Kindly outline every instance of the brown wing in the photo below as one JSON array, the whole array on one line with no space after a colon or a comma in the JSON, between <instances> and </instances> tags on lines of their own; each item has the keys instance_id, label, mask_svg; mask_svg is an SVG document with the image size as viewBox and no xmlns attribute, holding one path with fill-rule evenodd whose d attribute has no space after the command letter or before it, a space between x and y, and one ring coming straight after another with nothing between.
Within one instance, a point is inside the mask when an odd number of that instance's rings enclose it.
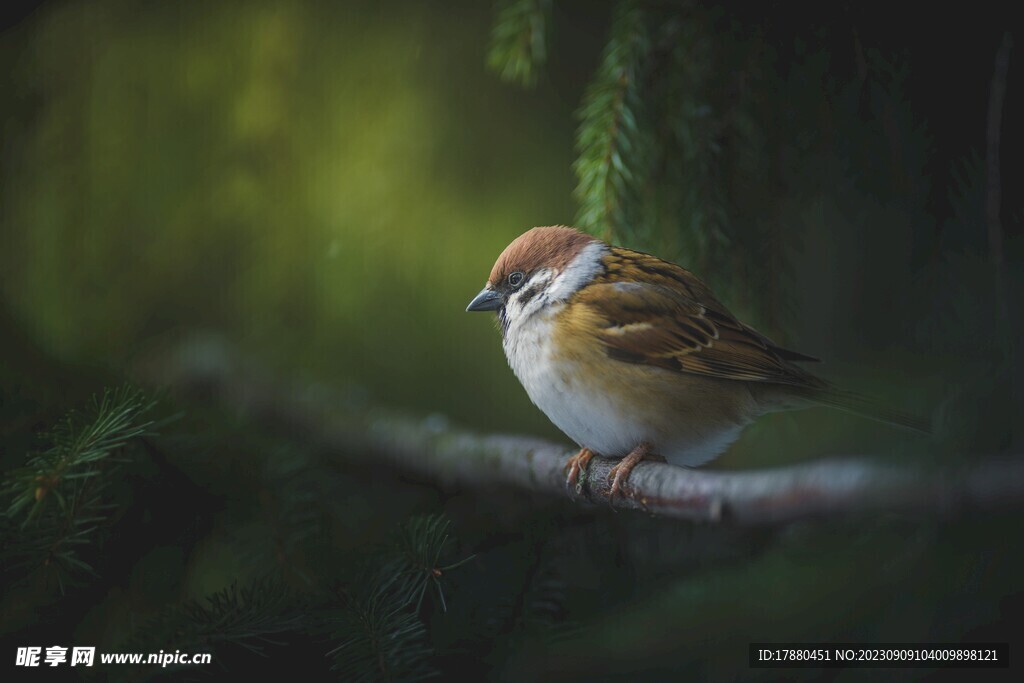
<instances>
[{"instance_id":1,"label":"brown wing","mask_svg":"<svg viewBox=\"0 0 1024 683\"><path fill-rule=\"evenodd\" d=\"M708 286L691 272L677 265L648 254L614 246L604 260L606 271L598 280L607 282L622 281L638 281L661 286L685 296L705 307L709 316L736 327L746 332L786 361L821 362L818 358L780 347L755 329L737 320L715 296Z\"/></svg>"},{"instance_id":2,"label":"brown wing","mask_svg":"<svg viewBox=\"0 0 1024 683\"><path fill-rule=\"evenodd\" d=\"M587 327L598 329L597 338L607 349L609 356L627 362L652 365L672 370L726 379L815 387L822 382L787 361L801 354L781 350L762 335L735 319L713 296L703 283L683 269L650 256L624 250L614 250L612 257L625 255L625 281L610 267L605 275L577 293L572 302L584 306L580 313L595 317Z\"/></svg>"}]
</instances>

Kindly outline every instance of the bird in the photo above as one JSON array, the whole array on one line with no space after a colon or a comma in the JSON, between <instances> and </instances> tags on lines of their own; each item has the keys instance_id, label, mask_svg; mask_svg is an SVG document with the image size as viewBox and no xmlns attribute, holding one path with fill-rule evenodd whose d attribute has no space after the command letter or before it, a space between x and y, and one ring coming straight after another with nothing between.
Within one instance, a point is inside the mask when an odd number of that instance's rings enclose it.
<instances>
[{"instance_id":1,"label":"bird","mask_svg":"<svg viewBox=\"0 0 1024 683\"><path fill-rule=\"evenodd\" d=\"M610 244L574 228L558 225L532 228L513 240L495 261L484 288L470 301L467 312L495 311L507 361L533 403L581 449L566 464L566 486L576 486L594 455L621 459L609 472L609 499L622 492L634 467L646 458L686 467L702 466L726 450L744 428L766 413L818 406L838 408L923 433L930 431L926 420L879 406L870 398L840 389L797 364L819 359L781 347L733 315L696 274L653 255Z\"/></svg>"}]
</instances>

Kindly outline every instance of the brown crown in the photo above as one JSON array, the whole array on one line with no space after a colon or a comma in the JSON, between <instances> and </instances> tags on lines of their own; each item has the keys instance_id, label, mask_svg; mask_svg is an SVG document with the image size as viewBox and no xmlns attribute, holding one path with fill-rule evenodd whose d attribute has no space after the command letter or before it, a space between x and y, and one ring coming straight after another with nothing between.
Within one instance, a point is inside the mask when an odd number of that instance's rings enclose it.
<instances>
[{"instance_id":1,"label":"brown crown","mask_svg":"<svg viewBox=\"0 0 1024 683\"><path fill-rule=\"evenodd\" d=\"M488 279L488 285L499 286L511 272L521 271L528 274L540 268L546 267L561 271L576 257L583 248L598 240L591 236L566 226L550 226L546 227L536 227L522 234L506 247L495 263Z\"/></svg>"}]
</instances>

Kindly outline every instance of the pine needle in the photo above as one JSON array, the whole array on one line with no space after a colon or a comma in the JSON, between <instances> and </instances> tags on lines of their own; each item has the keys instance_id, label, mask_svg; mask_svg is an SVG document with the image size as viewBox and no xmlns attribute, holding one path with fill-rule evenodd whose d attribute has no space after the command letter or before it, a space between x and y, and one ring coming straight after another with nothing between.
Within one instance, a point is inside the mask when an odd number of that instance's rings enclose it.
<instances>
[{"instance_id":1,"label":"pine needle","mask_svg":"<svg viewBox=\"0 0 1024 683\"><path fill-rule=\"evenodd\" d=\"M63 588L65 577L92 573L92 568L78 556L78 550L91 544L114 508L104 495L113 465L120 461L120 453L130 441L146 434L152 423L141 418L154 405L136 388L125 386L118 389L105 391L102 397L94 397L92 405L85 412L72 411L45 436L50 446L43 451L28 455L25 465L6 474L0 492L0 503L3 507L2 533L5 541L2 556L5 568L26 571L41 567L58 568L58 580Z\"/></svg>"},{"instance_id":2,"label":"pine needle","mask_svg":"<svg viewBox=\"0 0 1024 683\"><path fill-rule=\"evenodd\" d=\"M546 63L547 59L552 0L508 0L499 4L497 16L492 32L491 43L488 54L487 64L504 82L518 83L524 87L530 87L536 84L539 73Z\"/></svg>"},{"instance_id":3,"label":"pine needle","mask_svg":"<svg viewBox=\"0 0 1024 683\"><path fill-rule=\"evenodd\" d=\"M576 219L578 226L611 241L622 240L622 232L636 217L630 211L650 169L651 141L641 120L644 113L642 91L646 58L650 50L650 34L647 15L634 2L624 2L619 8L613 21L611 36L594 79L588 87L578 114L580 123L577 133L576 145L579 156L573 167L579 180L575 192L579 207Z\"/></svg>"}]
</instances>

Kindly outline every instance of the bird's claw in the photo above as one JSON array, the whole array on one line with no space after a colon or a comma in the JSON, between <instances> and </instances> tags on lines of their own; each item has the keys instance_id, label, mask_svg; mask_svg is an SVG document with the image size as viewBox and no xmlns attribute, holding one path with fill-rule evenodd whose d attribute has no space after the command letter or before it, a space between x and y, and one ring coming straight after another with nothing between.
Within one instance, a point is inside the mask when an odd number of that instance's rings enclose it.
<instances>
[{"instance_id":1,"label":"bird's claw","mask_svg":"<svg viewBox=\"0 0 1024 683\"><path fill-rule=\"evenodd\" d=\"M641 443L632 451L609 471L608 477L611 481L608 499L611 504L614 500L616 495L621 492L623 483L627 481L632 471L639 462L645 459L658 459L664 461L660 456L648 455L650 449L650 445L646 443Z\"/></svg>"},{"instance_id":2,"label":"bird's claw","mask_svg":"<svg viewBox=\"0 0 1024 683\"><path fill-rule=\"evenodd\" d=\"M583 481L581 476L585 473L589 461L594 457L594 453L586 448L582 448L577 454L571 457L566 466L567 475L566 482L566 487L572 489L578 494L582 492L582 485Z\"/></svg>"},{"instance_id":3,"label":"bird's claw","mask_svg":"<svg viewBox=\"0 0 1024 683\"><path fill-rule=\"evenodd\" d=\"M613 502L616 496L622 492L622 485L628 479L635 464L631 464L624 467L625 460L612 467L607 477L612 481L609 492L609 503Z\"/></svg>"}]
</instances>

